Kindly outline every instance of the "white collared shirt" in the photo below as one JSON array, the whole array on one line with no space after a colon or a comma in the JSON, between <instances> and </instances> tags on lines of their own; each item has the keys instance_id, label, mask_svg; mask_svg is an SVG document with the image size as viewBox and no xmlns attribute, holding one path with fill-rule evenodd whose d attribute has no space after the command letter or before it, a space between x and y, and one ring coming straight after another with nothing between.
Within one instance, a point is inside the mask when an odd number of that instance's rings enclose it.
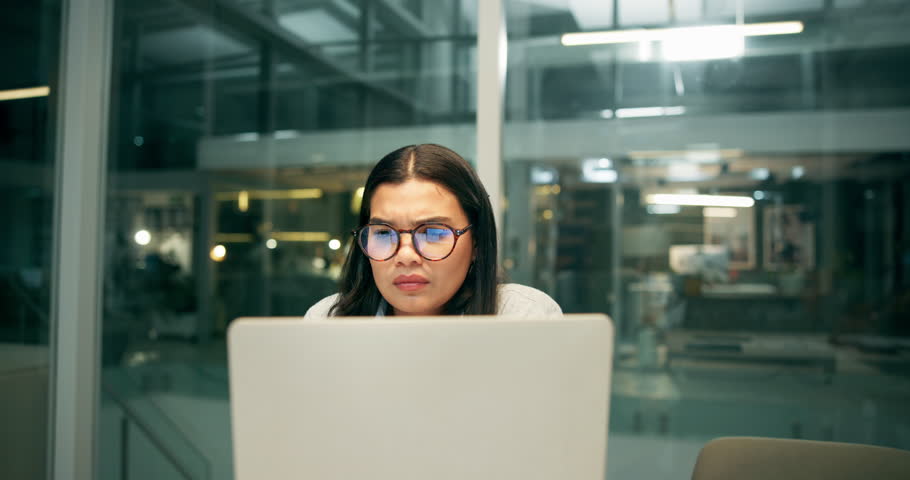
<instances>
[{"instance_id":1,"label":"white collared shirt","mask_svg":"<svg viewBox=\"0 0 910 480\"><path fill-rule=\"evenodd\" d=\"M518 284L499 284L497 315L522 316L532 315L539 316L562 316L561 308L552 298L545 293L534 288ZM337 302L338 294L334 294L324 298L309 308L305 315L304 320L327 318L329 310ZM387 304L383 298L377 312L376 317L384 317Z\"/></svg>"}]
</instances>

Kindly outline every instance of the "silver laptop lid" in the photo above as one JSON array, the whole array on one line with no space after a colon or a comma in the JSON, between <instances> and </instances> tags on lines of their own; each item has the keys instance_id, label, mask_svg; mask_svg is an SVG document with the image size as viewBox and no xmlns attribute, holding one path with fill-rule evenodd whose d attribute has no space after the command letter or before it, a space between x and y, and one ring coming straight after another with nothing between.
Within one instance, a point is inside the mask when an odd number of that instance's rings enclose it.
<instances>
[{"instance_id":1,"label":"silver laptop lid","mask_svg":"<svg viewBox=\"0 0 910 480\"><path fill-rule=\"evenodd\" d=\"M604 479L613 335L612 323L605 315L593 314L551 319L511 319L502 317L340 318L318 321L272 318L240 319L232 323L229 334L230 383L235 475L236 479L295 478L327 480L482 479L509 480Z\"/></svg>"}]
</instances>

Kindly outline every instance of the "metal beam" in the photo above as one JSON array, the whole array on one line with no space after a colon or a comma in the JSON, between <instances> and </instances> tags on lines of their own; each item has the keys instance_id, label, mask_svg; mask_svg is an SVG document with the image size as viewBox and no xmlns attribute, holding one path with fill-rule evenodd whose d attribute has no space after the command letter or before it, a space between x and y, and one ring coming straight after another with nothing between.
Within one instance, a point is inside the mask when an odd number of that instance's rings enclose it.
<instances>
[{"instance_id":1,"label":"metal beam","mask_svg":"<svg viewBox=\"0 0 910 480\"><path fill-rule=\"evenodd\" d=\"M59 86L54 93L58 112L57 168L53 265L55 269L51 309L53 326L52 399L53 437L49 479L92 479L97 477L97 430L100 367L103 219L105 194L107 130L109 109L113 23L113 0L99 0L94 2L64 1L62 25Z\"/></svg>"},{"instance_id":2,"label":"metal beam","mask_svg":"<svg viewBox=\"0 0 910 480\"><path fill-rule=\"evenodd\" d=\"M477 109L476 120L477 138L476 165L479 176L488 191L498 229L499 242L501 246L502 234L502 161L504 89L507 60L506 56L507 40L503 0L486 0L478 3L477 71Z\"/></svg>"},{"instance_id":3,"label":"metal beam","mask_svg":"<svg viewBox=\"0 0 910 480\"><path fill-rule=\"evenodd\" d=\"M374 82L365 75L341 66L319 53L314 47L284 28L275 20L260 13L238 5L229 0L178 0L184 5L206 18L212 18L229 29L247 35L255 40L269 43L274 49L275 53L283 55L293 61L312 66L328 75L333 75L350 82L361 85L369 90L412 108L420 108L409 95Z\"/></svg>"},{"instance_id":4,"label":"metal beam","mask_svg":"<svg viewBox=\"0 0 910 480\"><path fill-rule=\"evenodd\" d=\"M388 27L401 33L406 36L422 38L431 36L434 33L424 25L419 18L416 17L410 12L402 6L390 3L386 0L372 0L374 10L378 21Z\"/></svg>"}]
</instances>

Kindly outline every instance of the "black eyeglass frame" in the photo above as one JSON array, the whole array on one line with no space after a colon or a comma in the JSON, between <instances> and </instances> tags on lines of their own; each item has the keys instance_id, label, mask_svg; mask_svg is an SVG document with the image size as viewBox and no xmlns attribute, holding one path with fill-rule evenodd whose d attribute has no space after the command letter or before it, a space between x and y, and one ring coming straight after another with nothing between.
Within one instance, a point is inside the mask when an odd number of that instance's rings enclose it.
<instances>
[{"instance_id":1,"label":"black eyeglass frame","mask_svg":"<svg viewBox=\"0 0 910 480\"><path fill-rule=\"evenodd\" d=\"M412 235L412 245L415 251L423 258L428 261L440 261L449 257L454 251L460 237L470 230L474 224L470 224L460 230L446 224L437 222L429 222L418 225L412 229L398 229L393 226L386 223L370 223L351 231L358 246L364 255L373 260L378 261L387 261L396 256L401 246L401 235L406 233ZM449 253L441 258L429 258L423 254L413 239L414 232L426 226L440 226L445 227L454 233L455 240ZM361 243L361 232L372 226L384 226L396 232L398 236L398 240L395 250L391 255L384 259L378 259L369 255Z\"/></svg>"}]
</instances>

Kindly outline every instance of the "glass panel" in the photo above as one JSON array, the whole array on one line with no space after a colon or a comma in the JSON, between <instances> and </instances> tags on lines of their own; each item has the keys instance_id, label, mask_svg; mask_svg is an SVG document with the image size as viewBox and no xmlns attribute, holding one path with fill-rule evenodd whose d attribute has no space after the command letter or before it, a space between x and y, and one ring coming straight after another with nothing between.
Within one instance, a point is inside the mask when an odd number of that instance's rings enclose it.
<instances>
[{"instance_id":1,"label":"glass panel","mask_svg":"<svg viewBox=\"0 0 910 480\"><path fill-rule=\"evenodd\" d=\"M43 478L47 472L49 401L49 376L51 327L49 318L51 286L54 270L52 266L55 182L53 87L59 57L60 3L55 1L38 2L8 2L0 6L0 53L4 59L3 73L0 77L0 172L0 215L3 219L3 233L0 237L0 383L0 462L0 478Z\"/></svg>"},{"instance_id":2,"label":"glass panel","mask_svg":"<svg viewBox=\"0 0 910 480\"><path fill-rule=\"evenodd\" d=\"M230 2L118 2L109 181L106 218L103 368L100 440L103 478L231 478L232 472L225 337L228 324L239 316L302 315L318 300L334 292L345 252L351 248L362 186L370 167L383 155L406 144L433 142L449 145L468 158L473 157L475 2L450 0L327 2L277 0Z\"/></svg>"},{"instance_id":3,"label":"glass panel","mask_svg":"<svg viewBox=\"0 0 910 480\"><path fill-rule=\"evenodd\" d=\"M504 231L504 267L513 280L545 289L569 312L604 311L615 319L617 335L607 478L689 478L698 450L709 439L730 434L828 440L910 448L910 410L905 409L910 380L910 330L906 321L910 275L910 142L905 132L910 116L909 11L891 4L868 8L851 2L750 2L737 25L737 2L616 2L618 12L566 0L539 2L507 1L509 43L504 164L508 205ZM572 46L572 33L606 31L596 44ZM695 30L698 25L728 25L727 30Z\"/></svg>"}]
</instances>

